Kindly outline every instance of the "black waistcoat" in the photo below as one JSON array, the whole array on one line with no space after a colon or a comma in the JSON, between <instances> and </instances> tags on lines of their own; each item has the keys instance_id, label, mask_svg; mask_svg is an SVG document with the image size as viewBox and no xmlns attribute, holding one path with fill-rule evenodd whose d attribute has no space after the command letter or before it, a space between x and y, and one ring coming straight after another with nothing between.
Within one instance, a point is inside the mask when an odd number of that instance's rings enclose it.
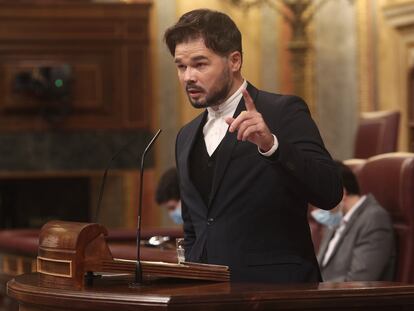
<instances>
[{"instance_id":1,"label":"black waistcoat","mask_svg":"<svg viewBox=\"0 0 414 311\"><path fill-rule=\"evenodd\" d=\"M215 168L217 155L221 144L217 147L213 154L210 157L207 151L204 139L203 130L203 126L201 126L197 134L195 142L190 154L190 177L196 188L199 192L207 207L208 206L209 198L211 191Z\"/></svg>"}]
</instances>

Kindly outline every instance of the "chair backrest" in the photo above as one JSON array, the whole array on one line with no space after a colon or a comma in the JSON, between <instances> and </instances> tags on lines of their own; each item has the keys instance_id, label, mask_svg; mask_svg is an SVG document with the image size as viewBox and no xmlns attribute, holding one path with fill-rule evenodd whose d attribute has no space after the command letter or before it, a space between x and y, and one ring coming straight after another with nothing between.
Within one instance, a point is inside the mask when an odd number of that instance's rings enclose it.
<instances>
[{"instance_id":1,"label":"chair backrest","mask_svg":"<svg viewBox=\"0 0 414 311\"><path fill-rule=\"evenodd\" d=\"M367 160L365 159L361 159L357 158L359 159L348 159L343 161L343 163L349 167L358 179L358 177L363 167Z\"/></svg>"},{"instance_id":2,"label":"chair backrest","mask_svg":"<svg viewBox=\"0 0 414 311\"><path fill-rule=\"evenodd\" d=\"M414 153L389 153L372 157L367 160L360 170L357 175L362 193L372 193L378 201L390 214L396 235L397 247L397 257L396 280L404 282L414 282Z\"/></svg>"},{"instance_id":3,"label":"chair backrest","mask_svg":"<svg viewBox=\"0 0 414 311\"><path fill-rule=\"evenodd\" d=\"M366 112L361 114L355 140L354 151L354 158L366 159L372 156L384 153L395 152L397 147L400 116L400 111L376 111L374 112Z\"/></svg>"}]
</instances>

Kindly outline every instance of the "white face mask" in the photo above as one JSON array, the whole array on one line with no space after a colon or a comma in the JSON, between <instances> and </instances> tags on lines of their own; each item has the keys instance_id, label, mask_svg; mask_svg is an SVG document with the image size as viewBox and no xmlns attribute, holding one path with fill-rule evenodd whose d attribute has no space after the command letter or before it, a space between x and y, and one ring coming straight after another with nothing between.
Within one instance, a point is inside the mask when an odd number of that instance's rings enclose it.
<instances>
[{"instance_id":1,"label":"white face mask","mask_svg":"<svg viewBox=\"0 0 414 311\"><path fill-rule=\"evenodd\" d=\"M180 225L184 223L183 222L181 211L181 201L178 201L178 202L175 209L171 211L169 211L169 215L170 217L174 222L175 223Z\"/></svg>"},{"instance_id":2,"label":"white face mask","mask_svg":"<svg viewBox=\"0 0 414 311\"><path fill-rule=\"evenodd\" d=\"M316 209L311 212L312 217L319 223L323 225L327 226L332 229L337 228L340 224L343 217L343 214L341 210L337 212L331 212L327 210L317 209Z\"/></svg>"}]
</instances>

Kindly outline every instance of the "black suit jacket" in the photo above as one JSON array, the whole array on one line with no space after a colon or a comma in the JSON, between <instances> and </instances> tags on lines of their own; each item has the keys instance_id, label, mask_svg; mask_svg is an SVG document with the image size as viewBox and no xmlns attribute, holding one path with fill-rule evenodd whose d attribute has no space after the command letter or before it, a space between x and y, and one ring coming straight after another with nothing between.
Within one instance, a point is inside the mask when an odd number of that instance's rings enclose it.
<instances>
[{"instance_id":1,"label":"black suit jacket","mask_svg":"<svg viewBox=\"0 0 414 311\"><path fill-rule=\"evenodd\" d=\"M217 157L213 183L207 207L189 176L189 156L197 134L207 110L182 128L178 134L176 144L176 158L180 183L185 239L185 252L187 261L200 261L204 250L208 263L230 265L232 281L304 282L320 280L320 274L314 251L307 219L307 203L326 209L334 208L342 197L342 185L336 168L324 145L317 128L311 117L306 104L299 97L278 95L260 91L249 84L247 89L270 129L278 138L279 146L277 151L269 158L260 155L256 145L249 142L238 141L236 133L227 132L222 142ZM235 116L245 109L243 98L236 109Z\"/></svg>"}]
</instances>

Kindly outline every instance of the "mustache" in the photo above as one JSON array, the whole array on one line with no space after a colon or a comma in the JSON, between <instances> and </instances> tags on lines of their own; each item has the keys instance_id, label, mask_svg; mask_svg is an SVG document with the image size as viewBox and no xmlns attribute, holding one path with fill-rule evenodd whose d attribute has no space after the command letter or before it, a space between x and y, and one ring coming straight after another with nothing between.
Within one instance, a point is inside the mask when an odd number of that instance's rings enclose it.
<instances>
[{"instance_id":1,"label":"mustache","mask_svg":"<svg viewBox=\"0 0 414 311\"><path fill-rule=\"evenodd\" d=\"M204 90L204 89L196 85L190 84L186 85L186 89L185 87L186 92L193 91L198 91L203 92Z\"/></svg>"}]
</instances>

